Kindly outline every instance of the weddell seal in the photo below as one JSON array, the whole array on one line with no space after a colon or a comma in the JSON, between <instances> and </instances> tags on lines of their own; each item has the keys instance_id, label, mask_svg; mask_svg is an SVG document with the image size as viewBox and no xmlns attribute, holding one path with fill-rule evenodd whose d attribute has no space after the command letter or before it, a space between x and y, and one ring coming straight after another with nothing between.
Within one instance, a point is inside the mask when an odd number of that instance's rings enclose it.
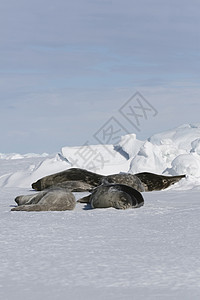
<instances>
[{"instance_id":1,"label":"weddell seal","mask_svg":"<svg viewBox=\"0 0 200 300\"><path fill-rule=\"evenodd\" d=\"M101 185L104 180L110 183L114 183L123 184L130 186L141 192L145 190L142 183L138 177L132 174L127 173L108 175L109 176L102 175L88 171L84 169L76 168L71 168L64 171L47 176L40 179L36 182L32 184L32 188L38 191L42 191L42 190L58 186L68 189L70 184L70 190L74 192L78 190L79 187L82 191L89 191L93 188ZM72 182L75 182L73 187Z\"/></svg>"},{"instance_id":2,"label":"weddell seal","mask_svg":"<svg viewBox=\"0 0 200 300\"><path fill-rule=\"evenodd\" d=\"M64 171L47 176L40 179L36 182L32 184L32 188L39 191L53 187L60 186L63 188L70 189L70 191L83 191L90 191L90 189L99 186L105 180L110 183L114 183L127 185L141 192L146 191L161 190L166 188L177 182L186 176L185 175L173 176L164 176L146 172L135 174L126 173L114 174L106 176L91 172L84 169L76 168L71 168ZM74 181L74 185L72 184Z\"/></svg>"},{"instance_id":3,"label":"weddell seal","mask_svg":"<svg viewBox=\"0 0 200 300\"><path fill-rule=\"evenodd\" d=\"M129 186L120 184L115 184L103 183L103 184L93 189L91 195L85 197L79 200L78 201L78 202L83 203L88 203L90 204L92 208L107 208L112 207L117 209L121 209L136 208L140 207L144 204L144 200L140 192L136 190Z\"/></svg>"},{"instance_id":4,"label":"weddell seal","mask_svg":"<svg viewBox=\"0 0 200 300\"><path fill-rule=\"evenodd\" d=\"M19 196L15 198L15 202L19 205L18 206L11 209L11 211L58 211L73 210L75 207L76 203L75 196L69 191L68 191L61 189L49 189L49 190L36 193L32 195L25 195Z\"/></svg>"},{"instance_id":5,"label":"weddell seal","mask_svg":"<svg viewBox=\"0 0 200 300\"><path fill-rule=\"evenodd\" d=\"M147 172L142 172L144 173L139 173L135 174L140 180L142 183L145 191L162 190L167 188L177 182L186 177L186 175L171 176L167 176L159 175Z\"/></svg>"},{"instance_id":6,"label":"weddell seal","mask_svg":"<svg viewBox=\"0 0 200 300\"><path fill-rule=\"evenodd\" d=\"M32 184L32 188L40 192L33 195L18 196L15 200L18 206L10 210L15 211L54 211L70 210L74 209L76 202L75 197L71 192L79 192L88 191L92 194L77 201L83 203L89 203L92 208L102 208L113 207L119 209L134 208L142 206L144 204L144 200L140 192L158 190L162 190L170 186L185 177L185 175L173 176L164 176L146 172L134 174L126 173L114 174L106 176L91 172L84 169L77 168L73 168L44 177Z\"/></svg>"}]
</instances>

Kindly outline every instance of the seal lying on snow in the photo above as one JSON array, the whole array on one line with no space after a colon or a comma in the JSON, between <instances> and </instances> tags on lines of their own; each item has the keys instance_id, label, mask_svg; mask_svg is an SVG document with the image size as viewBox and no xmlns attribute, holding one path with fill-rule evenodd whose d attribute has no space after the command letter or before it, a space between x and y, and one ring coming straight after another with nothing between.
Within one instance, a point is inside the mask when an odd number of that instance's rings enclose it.
<instances>
[{"instance_id":1,"label":"seal lying on snow","mask_svg":"<svg viewBox=\"0 0 200 300\"><path fill-rule=\"evenodd\" d=\"M93 189L92 194L79 200L78 202L85 203L89 203L92 208L104 208L113 207L117 209L137 208L144 204L144 200L141 193L129 186L124 185L120 184L115 184L103 183L103 184ZM15 201L19 206L10 210L14 211L53 211L70 210L74 209L75 205L75 198L73 194L62 189L57 188L41 191L32 195L24 195L16 197Z\"/></svg>"},{"instance_id":2,"label":"seal lying on snow","mask_svg":"<svg viewBox=\"0 0 200 300\"><path fill-rule=\"evenodd\" d=\"M91 172L83 169L76 168L72 168L67 170L44 177L40 179L36 182L32 184L32 188L36 190L41 191L48 188L60 185L67 188L71 185L71 191L79 191L77 190L80 186L82 190L89 191L92 187L96 187L100 185L105 180L110 183L114 183L127 185L141 192L145 191L160 190L164 189L177 182L186 175L174 176L164 176L146 172L140 173L134 175L129 173L115 174L106 176ZM71 182L74 182L74 186L72 186Z\"/></svg>"},{"instance_id":3,"label":"seal lying on snow","mask_svg":"<svg viewBox=\"0 0 200 300\"><path fill-rule=\"evenodd\" d=\"M167 176L159 175L147 172L142 172L144 173L139 173L135 174L141 181L143 185L145 191L162 190L167 188L177 182L186 177L185 175L171 176Z\"/></svg>"},{"instance_id":4,"label":"seal lying on snow","mask_svg":"<svg viewBox=\"0 0 200 300\"><path fill-rule=\"evenodd\" d=\"M79 200L78 202L83 203L88 203L90 204L92 208L106 208L113 207L117 209L137 208L143 205L144 204L144 200L141 194L141 193L129 186L124 185L120 184L114 184L104 183L93 190L91 195L90 195Z\"/></svg>"},{"instance_id":5,"label":"seal lying on snow","mask_svg":"<svg viewBox=\"0 0 200 300\"><path fill-rule=\"evenodd\" d=\"M64 183L74 181L83 183L87 183L93 187L97 186L101 184L101 180L103 176L83 169L75 168L71 168L64 171L47 176L44 177L40 179L36 182L32 184L32 188L36 190L41 191L48 188L56 186L59 184L66 184Z\"/></svg>"},{"instance_id":6,"label":"seal lying on snow","mask_svg":"<svg viewBox=\"0 0 200 300\"><path fill-rule=\"evenodd\" d=\"M75 197L72 193L62 189L52 189L54 190L49 189L51 190L41 192L33 195L28 195L20 196L16 197L15 201L19 206L11 209L11 211L57 211L72 210L75 208L76 202Z\"/></svg>"},{"instance_id":7,"label":"seal lying on snow","mask_svg":"<svg viewBox=\"0 0 200 300\"><path fill-rule=\"evenodd\" d=\"M33 189L37 190L42 192L32 195L24 196L20 196L15 199L19 206L11 210L14 211L19 211L23 210L28 211L67 210L72 210L75 206L75 198L71 191L92 191L91 195L80 200L79 202L85 202L90 203L93 208L101 208L114 207L118 209L125 209L131 207L140 207L145 202L140 192L144 191L161 190L166 188L183 178L186 175L174 176L164 176L146 172L133 175L128 173L110 175L106 176L94 173L83 169L75 168L71 168L71 169L41 178L36 182L32 184Z\"/></svg>"},{"instance_id":8,"label":"seal lying on snow","mask_svg":"<svg viewBox=\"0 0 200 300\"><path fill-rule=\"evenodd\" d=\"M103 180L105 180L110 183L116 183L128 185L140 191L144 191L143 185L138 177L134 175L126 173L120 174L115 174L106 176L91 172L84 169L75 168L71 168L64 171L47 176L40 179L36 182L32 184L32 188L36 190L41 191L48 188L57 186L61 186L63 188L67 188L68 190L70 184L71 191L89 191L93 188L98 186L102 184ZM75 184L72 186L72 182ZM81 190L77 189L81 188Z\"/></svg>"},{"instance_id":9,"label":"seal lying on snow","mask_svg":"<svg viewBox=\"0 0 200 300\"><path fill-rule=\"evenodd\" d=\"M73 192L78 192L91 191L89 190L93 189L93 185L89 184L85 182L79 181L75 181L75 180L73 181L67 181L56 184L56 187L60 188Z\"/></svg>"}]
</instances>

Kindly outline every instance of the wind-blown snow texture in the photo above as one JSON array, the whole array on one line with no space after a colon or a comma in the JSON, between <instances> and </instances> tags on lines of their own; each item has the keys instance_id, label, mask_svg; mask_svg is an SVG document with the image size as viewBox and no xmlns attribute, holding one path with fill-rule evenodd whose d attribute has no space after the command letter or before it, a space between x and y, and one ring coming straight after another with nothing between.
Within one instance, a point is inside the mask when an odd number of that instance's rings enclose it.
<instances>
[{"instance_id":1,"label":"wind-blown snow texture","mask_svg":"<svg viewBox=\"0 0 200 300\"><path fill-rule=\"evenodd\" d=\"M142 208L122 211L113 209L103 209L87 210L84 205L79 203L74 211L58 212L10 212L11 207L15 205L14 201L15 195L33 193L30 189L30 183L45 175L71 167L69 157L76 158L77 148L64 147L60 153L55 156L41 157L34 155L22 156L18 159L12 159L13 155L6 155L0 156L0 181L1 185L0 202L0 241L1 245L0 258L0 295L1 299L87 299L200 299L200 261L199 257L200 241L199 217L200 209L199 202L200 182L198 165L199 161L199 153L200 125L196 125L185 125L171 131L153 136L147 141L138 141L135 135L122 137L121 146L115 147L118 151L111 161L106 148L101 146L95 146L108 160L101 173L111 173L130 170L131 172L148 171L167 174L187 173L188 177L172 187L164 191L144 193L145 204ZM77 199L84 194L76 193ZM109 150L114 148L110 146Z\"/></svg>"}]
</instances>

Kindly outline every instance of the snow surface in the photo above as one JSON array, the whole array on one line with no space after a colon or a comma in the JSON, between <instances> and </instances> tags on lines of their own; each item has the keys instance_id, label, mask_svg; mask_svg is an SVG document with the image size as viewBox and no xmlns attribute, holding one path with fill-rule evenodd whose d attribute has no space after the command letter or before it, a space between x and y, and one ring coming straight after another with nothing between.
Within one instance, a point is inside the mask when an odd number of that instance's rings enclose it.
<instances>
[{"instance_id":1,"label":"snow surface","mask_svg":"<svg viewBox=\"0 0 200 300\"><path fill-rule=\"evenodd\" d=\"M41 177L71 167L70 157L74 162L79 148L62 147L61 153L49 156L5 154L0 156L0 184L1 188L0 199L0 298L5 300L18 299L50 300L57 299L143 299L200 299L200 266L199 251L200 247L199 200L200 185L199 152L200 124L184 125L168 132L155 135L146 141L138 141L135 135L122 137L121 145L91 146L98 152L102 153L106 161L103 168L98 171L103 174L124 171L148 171L144 167L151 168L151 172L170 174L185 171L188 177L164 191L143 193L145 204L141 208L122 211L113 209L99 209L91 210L79 203L74 211L58 212L11 212L10 210L15 204L14 199L17 195L33 193L30 187L30 183ZM75 193L77 200L84 193Z\"/></svg>"}]
</instances>

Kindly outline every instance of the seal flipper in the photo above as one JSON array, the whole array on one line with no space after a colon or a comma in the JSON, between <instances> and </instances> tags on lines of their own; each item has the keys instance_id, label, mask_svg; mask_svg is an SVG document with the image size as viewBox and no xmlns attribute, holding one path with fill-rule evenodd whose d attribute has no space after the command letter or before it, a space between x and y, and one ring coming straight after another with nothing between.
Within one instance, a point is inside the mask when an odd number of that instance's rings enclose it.
<instances>
[{"instance_id":1,"label":"seal flipper","mask_svg":"<svg viewBox=\"0 0 200 300\"><path fill-rule=\"evenodd\" d=\"M12 208L11 211L42 211L41 206L37 204L33 204L29 205L21 205L17 207Z\"/></svg>"},{"instance_id":2,"label":"seal flipper","mask_svg":"<svg viewBox=\"0 0 200 300\"><path fill-rule=\"evenodd\" d=\"M90 203L90 196L92 195L88 195L88 196L83 197L78 200L77 202L80 203L88 203L86 204Z\"/></svg>"}]
</instances>

